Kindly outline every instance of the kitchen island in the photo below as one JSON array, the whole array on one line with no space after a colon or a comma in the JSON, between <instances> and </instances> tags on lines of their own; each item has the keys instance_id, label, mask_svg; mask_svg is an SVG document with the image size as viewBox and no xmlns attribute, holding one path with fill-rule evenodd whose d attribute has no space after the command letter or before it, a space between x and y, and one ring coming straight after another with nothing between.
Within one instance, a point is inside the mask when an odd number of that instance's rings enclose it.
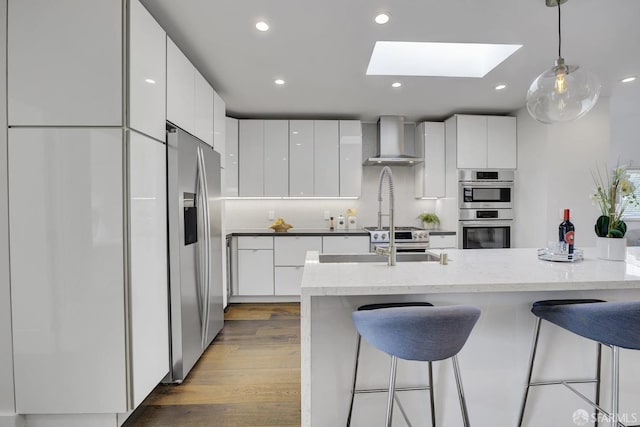
<instances>
[{"instance_id":1,"label":"kitchen island","mask_svg":"<svg viewBox=\"0 0 640 427\"><path fill-rule=\"evenodd\" d=\"M429 301L435 305L474 304L482 309L481 317L459 357L471 424L475 427L515 426L523 392L535 318L530 312L531 304L537 300L557 298L599 298L612 301L640 299L640 248L629 248L626 262L603 261L595 258L595 250L585 249L585 260L573 263L555 263L538 260L535 249L448 250L448 265L435 262L400 262L391 268L384 263L320 263L318 253L308 252L303 278L301 303L302 331L302 426L322 427L345 425L348 411L357 333L351 321L351 313L362 304L393 301ZM548 324L543 324L534 379L593 377L596 363L595 344ZM571 426L573 413L580 408L591 414L593 410L561 385L532 389L523 426ZM450 361L434 363L434 378L437 423L443 427L458 427L462 424ZM640 353L622 350L621 355L621 414L640 419ZM359 371L359 387L388 387L389 358L363 342ZM384 419L386 393L356 395L352 426L381 425ZM425 391L401 392L400 398L414 426L429 425L427 396ZM400 361L397 386L418 385L427 381L425 364ZM602 404L608 408L608 352L605 348L603 359ZM594 385L585 385L578 388L588 396L593 397ZM394 425L403 425L400 412Z\"/></svg>"}]
</instances>

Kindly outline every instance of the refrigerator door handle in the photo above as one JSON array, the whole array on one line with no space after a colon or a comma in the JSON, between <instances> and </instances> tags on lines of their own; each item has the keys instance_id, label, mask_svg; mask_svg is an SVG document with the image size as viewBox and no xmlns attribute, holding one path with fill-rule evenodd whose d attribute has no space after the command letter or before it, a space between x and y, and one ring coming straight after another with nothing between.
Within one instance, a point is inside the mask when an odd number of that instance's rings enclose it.
<instances>
[{"instance_id":1,"label":"refrigerator door handle","mask_svg":"<svg viewBox=\"0 0 640 427\"><path fill-rule=\"evenodd\" d=\"M204 273L204 285L202 290L204 294L202 299L201 297L202 304L201 347L205 348L208 335L208 331L210 304L211 274L211 254L210 231L210 215L208 199L208 189L206 177L206 173L203 149L199 146L197 150L198 156L198 177L201 191L203 212L203 233L205 238L203 239L205 262L203 263Z\"/></svg>"}]
</instances>

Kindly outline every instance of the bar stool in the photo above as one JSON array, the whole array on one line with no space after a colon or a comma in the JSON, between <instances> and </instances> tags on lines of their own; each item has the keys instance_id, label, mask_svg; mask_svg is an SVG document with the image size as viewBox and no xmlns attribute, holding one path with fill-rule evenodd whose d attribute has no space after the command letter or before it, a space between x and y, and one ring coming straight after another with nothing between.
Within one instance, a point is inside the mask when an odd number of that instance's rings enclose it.
<instances>
[{"instance_id":1,"label":"bar stool","mask_svg":"<svg viewBox=\"0 0 640 427\"><path fill-rule=\"evenodd\" d=\"M359 334L373 346L391 356L391 362L386 415L386 426L391 427L395 394L395 380L398 359L432 362L452 358L454 371L464 426L469 427L468 414L456 355L463 347L480 315L480 309L474 306L461 305L440 307L426 306L406 306L353 311L352 317ZM432 405L432 422L434 421Z\"/></svg>"},{"instance_id":2,"label":"bar stool","mask_svg":"<svg viewBox=\"0 0 640 427\"><path fill-rule=\"evenodd\" d=\"M599 412L606 414L611 426L616 427L623 424L618 421L619 397L619 348L640 350L640 301L622 302L607 302L600 300L553 300L536 302L533 306L532 313L538 317L536 329L536 336L539 332L540 319L545 320L582 337L598 342L598 361L597 378L593 380L562 380L553 382L531 383L531 375L537 344L537 336L535 337L530 362L528 383L521 410L519 427L522 423L529 387L537 385L562 384L591 405ZM606 345L612 349L611 412L608 412L599 405L599 392L601 352L601 345ZM596 395L596 402L592 401L569 384L581 382L595 382L597 386Z\"/></svg>"},{"instance_id":3,"label":"bar stool","mask_svg":"<svg viewBox=\"0 0 640 427\"><path fill-rule=\"evenodd\" d=\"M356 355L354 365L354 370L353 381L351 389L351 395L349 411L346 426L350 427L351 420L353 411L355 394L386 392L388 388L360 389L356 389L362 336L358 333L356 348ZM358 307L357 311L375 310L378 309L400 307L433 307L433 304L426 302L394 302L392 303L380 303L363 305ZM429 385L420 387L401 387L394 389L397 391L407 391L428 390L429 394L432 418L432 425L435 425L435 416L434 414L435 406L433 390L433 376L432 363L428 361L428 367ZM396 396L396 402L404 418L408 422L406 414L400 402Z\"/></svg>"}]
</instances>

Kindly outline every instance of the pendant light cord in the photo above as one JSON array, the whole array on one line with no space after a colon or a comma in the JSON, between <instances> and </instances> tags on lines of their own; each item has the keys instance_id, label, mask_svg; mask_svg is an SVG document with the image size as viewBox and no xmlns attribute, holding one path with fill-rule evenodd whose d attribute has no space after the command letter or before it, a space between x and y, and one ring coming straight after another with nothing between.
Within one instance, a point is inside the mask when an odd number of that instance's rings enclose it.
<instances>
[{"instance_id":1,"label":"pendant light cord","mask_svg":"<svg viewBox=\"0 0 640 427\"><path fill-rule=\"evenodd\" d=\"M562 57L561 52L562 37L561 34L561 1L559 0L557 1L558 9L558 57L560 58Z\"/></svg>"}]
</instances>

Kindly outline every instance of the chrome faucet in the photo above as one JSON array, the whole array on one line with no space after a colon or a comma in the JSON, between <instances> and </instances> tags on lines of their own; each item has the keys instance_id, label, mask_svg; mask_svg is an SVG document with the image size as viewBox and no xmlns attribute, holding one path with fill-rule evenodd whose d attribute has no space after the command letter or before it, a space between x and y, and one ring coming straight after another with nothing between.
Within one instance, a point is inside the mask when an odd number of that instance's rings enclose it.
<instances>
[{"instance_id":1,"label":"chrome faucet","mask_svg":"<svg viewBox=\"0 0 640 427\"><path fill-rule=\"evenodd\" d=\"M378 229L382 230L382 189L384 178L387 175L389 186L389 213L385 215L389 217L389 244L388 248L384 248L376 247L376 253L388 256L388 266L396 266L396 255L395 236L394 213L394 187L391 168L387 166L382 168L379 179L379 183L378 200L379 204L378 213Z\"/></svg>"}]
</instances>

